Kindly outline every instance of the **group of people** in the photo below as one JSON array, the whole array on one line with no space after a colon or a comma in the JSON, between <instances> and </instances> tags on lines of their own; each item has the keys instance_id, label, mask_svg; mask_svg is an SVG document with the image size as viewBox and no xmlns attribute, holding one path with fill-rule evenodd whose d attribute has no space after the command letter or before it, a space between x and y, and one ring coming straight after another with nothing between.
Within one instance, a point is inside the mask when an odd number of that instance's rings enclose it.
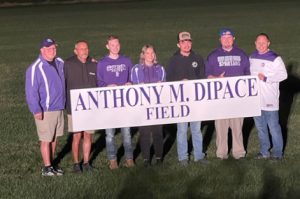
<instances>
[{"instance_id":1,"label":"group of people","mask_svg":"<svg viewBox=\"0 0 300 199\"><path fill-rule=\"evenodd\" d=\"M192 50L192 38L190 32L179 32L177 39L178 51L171 57L166 67L159 64L154 46L147 44L142 47L138 64L133 65L129 57L120 54L120 41L118 37L112 35L107 38L106 48L108 49L108 54L98 61L90 57L88 42L84 40L77 41L74 50L74 55L64 61L56 55L56 42L49 38L43 40L40 45L40 55L29 67L26 72L26 99L30 110L34 117L40 142L40 151L43 159L42 176L63 175L63 170L57 165L52 164L58 137L63 135L64 127L63 109L67 109L68 129L73 135L72 143L73 171L79 173L93 170L89 161L94 130L75 132L72 128L72 121L70 97L70 89L76 89L98 87L110 87L136 84L157 83L167 81L182 81L209 78L217 78L248 75L257 75L260 81L261 97L261 116L254 117L260 143L260 151L256 158L261 159L273 158L279 161L283 156L283 142L278 113L279 107L279 83L287 78L287 73L281 57L269 49L270 41L269 36L264 33L258 34L255 41L256 51L249 56L234 44L235 36L231 29L226 28L219 31L220 46L210 53L206 60ZM236 159L244 158L246 153L243 143L242 127L244 118L232 118L215 120L217 155L219 159L227 159L229 154L228 147L228 128L232 130L232 156ZM189 128L191 133L194 157L194 161L201 164L208 164L203 151L202 143L201 122L189 122L177 123L177 149L179 163L183 166L189 165L187 133ZM156 164L163 164L163 125L152 125L139 127L139 141L144 162L144 167L151 166L151 156L150 151L153 139ZM109 168L113 170L119 167L117 160L117 147L115 143L115 135L116 129L106 129L106 149L109 162ZM131 167L135 166L130 128L120 128L125 152L124 167ZM79 160L81 138L82 140L83 161ZM270 132L272 140L272 151L269 136Z\"/></svg>"}]
</instances>

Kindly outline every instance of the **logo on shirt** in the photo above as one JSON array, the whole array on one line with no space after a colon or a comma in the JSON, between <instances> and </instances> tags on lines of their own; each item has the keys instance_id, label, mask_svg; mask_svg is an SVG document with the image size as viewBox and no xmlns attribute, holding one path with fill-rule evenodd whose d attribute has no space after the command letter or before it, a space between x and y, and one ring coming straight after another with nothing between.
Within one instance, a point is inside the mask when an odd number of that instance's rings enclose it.
<instances>
[{"instance_id":1,"label":"logo on shirt","mask_svg":"<svg viewBox=\"0 0 300 199\"><path fill-rule=\"evenodd\" d=\"M265 65L264 61L262 64L261 62L261 67L264 67Z\"/></svg>"},{"instance_id":2,"label":"logo on shirt","mask_svg":"<svg viewBox=\"0 0 300 199\"><path fill-rule=\"evenodd\" d=\"M193 62L192 63L192 67L196 68L198 65L199 64L195 61Z\"/></svg>"},{"instance_id":3,"label":"logo on shirt","mask_svg":"<svg viewBox=\"0 0 300 199\"><path fill-rule=\"evenodd\" d=\"M241 64L241 57L239 56L220 56L218 57L217 58L218 62L220 67L233 66L240 66Z\"/></svg>"},{"instance_id":4,"label":"logo on shirt","mask_svg":"<svg viewBox=\"0 0 300 199\"><path fill-rule=\"evenodd\" d=\"M106 68L107 72L110 72L115 73L116 77L119 77L121 72L126 71L126 65L124 64L121 64L117 65L108 65Z\"/></svg>"}]
</instances>

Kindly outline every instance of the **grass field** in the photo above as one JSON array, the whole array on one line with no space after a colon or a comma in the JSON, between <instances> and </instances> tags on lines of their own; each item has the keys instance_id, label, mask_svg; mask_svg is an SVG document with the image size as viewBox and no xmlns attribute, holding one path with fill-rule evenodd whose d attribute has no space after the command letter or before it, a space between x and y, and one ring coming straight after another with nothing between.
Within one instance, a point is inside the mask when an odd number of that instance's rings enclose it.
<instances>
[{"instance_id":1,"label":"grass field","mask_svg":"<svg viewBox=\"0 0 300 199\"><path fill-rule=\"evenodd\" d=\"M300 44L300 23L299 2L295 0L261 0L247 1L229 0L225 1L217 0L190 0L184 1L159 0L155 1L138 1L118 3L107 3L7 8L0 9L0 132L0 198L153 198L250 198L300 198L300 192L300 103L298 95L300 88ZM84 38L90 42L91 55L98 59L106 53L104 46L107 34L115 34L121 36L122 52L137 62L141 47L146 43L151 43L156 47L160 62L164 65L176 49L176 33L185 29L192 33L194 50L205 56L218 45L218 30L223 27L232 27L236 33L236 44L250 54L254 49L254 41L256 33L265 32L270 33L272 44L271 48L281 54L288 68L289 78L281 86L281 108L280 113L286 145L285 150L285 158L282 162L260 161L252 159L259 150L256 130L250 117L246 120L244 130L247 149L247 159L242 161L229 160L220 161L215 158L215 136L211 128L211 122L204 123L203 131L207 156L211 163L207 167L191 163L187 168L179 167L177 160L175 133L173 128L167 126L166 131L165 161L162 167L143 168L142 161L138 148L135 152L137 166L132 169L121 168L116 171L109 171L106 155L104 136L102 131L95 133L91 163L98 169L92 173L80 175L71 173L72 161L70 150L70 139L67 133L60 141L56 160L60 162L60 166L66 170L66 174L62 177L47 178L41 176L40 171L42 164L34 122L25 102L24 87L25 70L37 56L39 43L45 37L54 37L59 44L58 55L65 59L72 54L74 41ZM133 143L138 145L138 134L134 134ZM121 164L123 160L121 147L119 153ZM120 144L120 135L116 136Z\"/></svg>"}]
</instances>

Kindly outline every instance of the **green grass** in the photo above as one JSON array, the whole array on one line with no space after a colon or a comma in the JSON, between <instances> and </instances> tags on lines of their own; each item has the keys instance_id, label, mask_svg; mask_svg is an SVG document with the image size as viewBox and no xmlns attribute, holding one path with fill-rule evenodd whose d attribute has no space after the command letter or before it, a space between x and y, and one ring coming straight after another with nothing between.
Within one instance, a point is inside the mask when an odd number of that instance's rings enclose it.
<instances>
[{"instance_id":1,"label":"green grass","mask_svg":"<svg viewBox=\"0 0 300 199\"><path fill-rule=\"evenodd\" d=\"M195 1L164 0L160 1L139 1L123 3L104 3L51 6L24 7L0 9L0 125L1 136L0 143L0 198L171 198L300 198L300 144L300 110L299 87L300 40L299 36L300 28L299 14L300 2L291 0L246 1L228 0ZM208 143L206 152L211 163L207 166L191 164L186 168L182 168L177 164L176 139L165 158L164 167L143 168L141 155L136 156L137 167L130 169L121 168L115 172L109 170L101 132L95 133L94 140L96 148L93 154L93 165L99 169L91 174L77 175L71 173L72 159L70 152L65 153L59 164L68 172L63 177L45 178L40 175L41 160L38 141L33 120L25 102L24 89L25 70L37 56L40 39L50 36L56 39L59 44L58 53L62 58L66 58L72 54L74 42L80 38L90 41L91 55L99 59L107 53L104 46L107 35L114 34L121 36L122 52L137 62L141 47L146 43L151 43L156 47L160 62L164 65L176 49L176 33L185 29L192 33L194 50L205 56L218 45L218 30L222 27L231 27L236 31L236 44L248 53L253 52L255 35L261 32L270 33L273 49L281 54L290 70L289 78L283 85L281 92L283 105L281 109L282 122L286 124L287 140L285 152L285 160L279 163L253 160L253 156L258 152L258 143L256 129L251 127L245 129L249 134L247 151L248 155L246 161L218 161L215 157L215 135ZM62 152L66 147L69 136L65 135L60 141L57 152ZM203 131L206 137L210 132L205 124ZM138 134L133 139L135 145L137 144ZM169 137L175 139L174 132ZM120 144L120 134L116 138Z\"/></svg>"}]
</instances>

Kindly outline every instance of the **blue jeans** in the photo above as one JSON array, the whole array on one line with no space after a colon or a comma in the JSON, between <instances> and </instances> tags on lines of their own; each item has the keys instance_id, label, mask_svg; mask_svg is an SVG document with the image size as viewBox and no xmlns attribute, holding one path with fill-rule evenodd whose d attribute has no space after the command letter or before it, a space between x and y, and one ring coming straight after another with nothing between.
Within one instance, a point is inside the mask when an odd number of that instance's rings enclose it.
<instances>
[{"instance_id":1,"label":"blue jeans","mask_svg":"<svg viewBox=\"0 0 300 199\"><path fill-rule=\"evenodd\" d=\"M279 122L279 118L278 111L263 111L262 109L262 113L261 116L254 117L255 124L258 131L258 135L260 142L260 153L265 156L270 156L270 152L269 151L271 146L270 145L270 141L269 137L268 128L269 126L270 134L271 134L273 147L272 148L272 156L277 157L282 157L283 149L283 140L281 128Z\"/></svg>"},{"instance_id":2,"label":"blue jeans","mask_svg":"<svg viewBox=\"0 0 300 199\"><path fill-rule=\"evenodd\" d=\"M116 155L117 153L115 141L115 129L106 129L106 144L108 159L111 160L115 160L117 159ZM132 147L131 138L130 128L128 127L124 128L121 128L121 132L123 140L123 144L125 151L125 158L128 159L133 159L133 151Z\"/></svg>"},{"instance_id":3,"label":"blue jeans","mask_svg":"<svg viewBox=\"0 0 300 199\"><path fill-rule=\"evenodd\" d=\"M186 122L184 123L178 123L177 126L177 147L178 157L179 161L186 160L188 160L188 143L187 139L188 123ZM203 140L201 131L200 126L201 128L201 122L190 122L190 129L192 137L192 141L194 153L194 160L197 161L204 158L205 155L202 151L202 142Z\"/></svg>"}]
</instances>

